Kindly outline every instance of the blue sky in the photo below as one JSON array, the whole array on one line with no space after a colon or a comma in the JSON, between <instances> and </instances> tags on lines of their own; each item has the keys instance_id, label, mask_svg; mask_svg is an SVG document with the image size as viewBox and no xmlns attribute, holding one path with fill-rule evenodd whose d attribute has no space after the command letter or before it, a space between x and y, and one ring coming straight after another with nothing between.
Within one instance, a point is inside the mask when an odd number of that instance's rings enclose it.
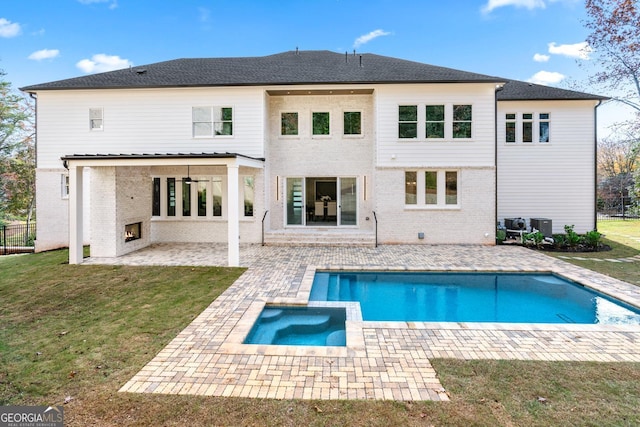
<instances>
[{"instance_id":1,"label":"blue sky","mask_svg":"<svg viewBox=\"0 0 640 427\"><path fill-rule=\"evenodd\" d=\"M588 32L583 23L586 18L583 0L207 0L0 0L0 64L14 88L119 68L185 57L261 56L295 49L368 52L491 75L564 87L572 81L584 83L589 69L578 65L579 60L589 66L589 52L585 42Z\"/></svg>"}]
</instances>

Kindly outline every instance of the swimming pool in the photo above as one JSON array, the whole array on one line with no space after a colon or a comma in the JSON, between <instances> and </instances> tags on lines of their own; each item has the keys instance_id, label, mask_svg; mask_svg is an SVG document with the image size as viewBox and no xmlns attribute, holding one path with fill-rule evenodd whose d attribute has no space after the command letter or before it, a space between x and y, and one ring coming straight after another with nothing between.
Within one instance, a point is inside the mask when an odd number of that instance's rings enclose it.
<instances>
[{"instance_id":1,"label":"swimming pool","mask_svg":"<svg viewBox=\"0 0 640 427\"><path fill-rule=\"evenodd\" d=\"M316 271L309 299L311 301L356 301L360 303L363 321L477 322L536 323L564 323L634 325L640 324L640 309L627 304L550 273L404 272L328 272Z\"/></svg>"}]
</instances>

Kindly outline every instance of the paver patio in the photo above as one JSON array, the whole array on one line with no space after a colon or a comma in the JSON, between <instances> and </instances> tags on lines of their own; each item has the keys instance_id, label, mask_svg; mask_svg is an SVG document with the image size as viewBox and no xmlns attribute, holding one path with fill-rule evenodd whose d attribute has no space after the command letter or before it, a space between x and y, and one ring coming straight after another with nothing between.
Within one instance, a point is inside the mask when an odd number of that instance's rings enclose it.
<instances>
[{"instance_id":1,"label":"paver patio","mask_svg":"<svg viewBox=\"0 0 640 427\"><path fill-rule=\"evenodd\" d=\"M310 347L246 345L241 342L266 302L305 303L314 269L367 269L461 271L536 271L553 272L634 304L640 307L640 288L521 247L443 245L439 246L321 247L263 247L255 244L241 247L241 263L249 269L119 391L126 392L187 394L288 399L352 399L449 400L429 360L433 358L605 361L640 361L640 327L591 325L387 322L362 322L353 311L347 323L347 347ZM84 263L148 265L226 265L226 246L205 244L162 244L115 259L87 259Z\"/></svg>"}]
</instances>

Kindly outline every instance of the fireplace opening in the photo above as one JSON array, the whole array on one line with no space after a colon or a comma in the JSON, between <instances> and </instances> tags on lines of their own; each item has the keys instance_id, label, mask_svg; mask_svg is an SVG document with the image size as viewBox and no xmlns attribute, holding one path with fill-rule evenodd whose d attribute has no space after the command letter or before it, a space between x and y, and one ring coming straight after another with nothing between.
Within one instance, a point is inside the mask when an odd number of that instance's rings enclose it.
<instances>
[{"instance_id":1,"label":"fireplace opening","mask_svg":"<svg viewBox=\"0 0 640 427\"><path fill-rule=\"evenodd\" d=\"M141 228L142 222L137 222L139 223L136 223L125 225L125 242L128 242L142 238L141 237Z\"/></svg>"}]
</instances>

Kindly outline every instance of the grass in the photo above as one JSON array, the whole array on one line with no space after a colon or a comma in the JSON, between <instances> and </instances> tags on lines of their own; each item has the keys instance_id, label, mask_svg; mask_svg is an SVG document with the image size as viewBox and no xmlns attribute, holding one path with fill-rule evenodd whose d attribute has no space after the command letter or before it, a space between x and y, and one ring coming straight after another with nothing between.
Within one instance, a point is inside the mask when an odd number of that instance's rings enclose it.
<instances>
[{"instance_id":1,"label":"grass","mask_svg":"<svg viewBox=\"0 0 640 427\"><path fill-rule=\"evenodd\" d=\"M578 266L602 273L636 285L640 285L640 262L622 263L609 262L605 260L612 259L629 258L640 254L640 221L603 221L598 223L598 230L604 234L603 242L612 247L611 251L587 253L572 253L544 252L548 255L556 257L570 257L562 259ZM574 259L576 257L585 259Z\"/></svg>"},{"instance_id":2,"label":"grass","mask_svg":"<svg viewBox=\"0 0 640 427\"><path fill-rule=\"evenodd\" d=\"M65 426L99 425L233 426L242 425L374 426L419 425L640 425L640 363L617 363L432 360L443 386L450 392L451 402L316 401L225 398L117 393L118 389L127 381L244 271L230 268L77 266L67 264L67 250L40 254L0 257L0 405L62 405L65 400Z\"/></svg>"}]
</instances>

